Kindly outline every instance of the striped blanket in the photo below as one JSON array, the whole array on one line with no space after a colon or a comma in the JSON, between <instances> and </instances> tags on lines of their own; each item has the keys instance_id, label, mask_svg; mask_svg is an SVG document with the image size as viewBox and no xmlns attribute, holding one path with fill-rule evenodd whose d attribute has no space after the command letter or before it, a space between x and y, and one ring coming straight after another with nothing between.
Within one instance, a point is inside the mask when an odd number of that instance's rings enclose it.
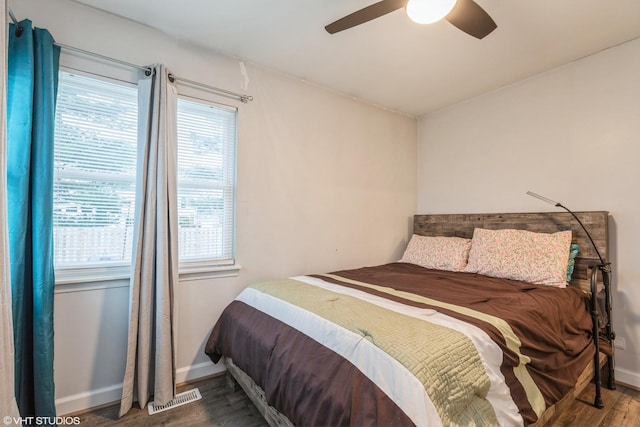
<instances>
[{"instance_id":1,"label":"striped blanket","mask_svg":"<svg viewBox=\"0 0 640 427\"><path fill-rule=\"evenodd\" d=\"M590 336L591 324L586 297L580 290L553 288L471 274L431 270L405 263L394 264L260 283L247 288L225 310L213 330L205 350L215 363L223 356L229 357L263 389L268 403L286 415L295 425L459 425L506 426L530 424L569 390L594 354Z\"/></svg>"}]
</instances>

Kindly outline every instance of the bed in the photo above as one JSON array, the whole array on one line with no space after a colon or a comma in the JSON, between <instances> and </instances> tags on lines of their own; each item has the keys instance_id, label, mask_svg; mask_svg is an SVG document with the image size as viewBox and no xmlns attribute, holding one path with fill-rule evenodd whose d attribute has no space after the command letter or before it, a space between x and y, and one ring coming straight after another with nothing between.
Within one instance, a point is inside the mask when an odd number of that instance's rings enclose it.
<instances>
[{"instance_id":1,"label":"bed","mask_svg":"<svg viewBox=\"0 0 640 427\"><path fill-rule=\"evenodd\" d=\"M600 367L607 364L608 386L613 387L613 355L610 317L595 319L599 312L610 311L609 280L591 266L598 261L591 244L581 227L568 213L511 213L501 214L415 215L412 236L401 262L265 282L249 286L224 311L212 331L204 351L216 363L223 359L230 375L242 386L271 425L543 425L595 377L599 395ZM580 249L568 287L533 284L521 279L487 276L483 262L494 263L497 257L485 243L499 244L514 233L543 239L550 246L575 243ZM589 230L601 254L608 256L608 212L579 212L578 217ZM595 303L599 288L606 287L604 309ZM545 250L530 265L533 272L540 258L546 260ZM460 263L460 250L467 250L464 265ZM415 254L424 262L420 265L410 257ZM516 271L529 279L530 271ZM433 267L429 262L443 262Z\"/></svg>"}]
</instances>

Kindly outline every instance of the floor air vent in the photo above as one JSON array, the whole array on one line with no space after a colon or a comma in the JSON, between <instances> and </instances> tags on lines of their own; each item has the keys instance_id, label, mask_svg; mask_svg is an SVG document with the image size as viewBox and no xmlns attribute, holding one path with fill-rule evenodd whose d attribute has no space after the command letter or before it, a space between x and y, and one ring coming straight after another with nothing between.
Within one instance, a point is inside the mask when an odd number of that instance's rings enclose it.
<instances>
[{"instance_id":1,"label":"floor air vent","mask_svg":"<svg viewBox=\"0 0 640 427\"><path fill-rule=\"evenodd\" d=\"M153 401L148 404L148 409L149 415L151 415L178 407L201 399L201 395L198 389L196 388L189 391L176 394L175 398L168 403L164 405L160 405L156 406Z\"/></svg>"}]
</instances>

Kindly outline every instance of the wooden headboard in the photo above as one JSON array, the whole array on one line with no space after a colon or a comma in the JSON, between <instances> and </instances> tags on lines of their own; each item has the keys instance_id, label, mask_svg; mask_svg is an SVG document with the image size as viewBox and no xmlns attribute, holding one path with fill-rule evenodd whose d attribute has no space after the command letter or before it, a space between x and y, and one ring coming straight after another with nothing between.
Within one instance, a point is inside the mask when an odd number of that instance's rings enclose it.
<instances>
[{"instance_id":1,"label":"wooden headboard","mask_svg":"<svg viewBox=\"0 0 640 427\"><path fill-rule=\"evenodd\" d=\"M589 290L589 275L588 266L599 261L596 253L586 234L574 218L567 212L552 212L550 213L501 213L479 214L450 214L414 215L414 234L429 236L453 236L471 238L475 228L496 229L521 229L530 231L551 233L559 231L572 230L573 242L579 244L580 252L577 258L571 284ZM603 211L574 212L589 231L600 253L605 259L609 261L608 212Z\"/></svg>"}]
</instances>

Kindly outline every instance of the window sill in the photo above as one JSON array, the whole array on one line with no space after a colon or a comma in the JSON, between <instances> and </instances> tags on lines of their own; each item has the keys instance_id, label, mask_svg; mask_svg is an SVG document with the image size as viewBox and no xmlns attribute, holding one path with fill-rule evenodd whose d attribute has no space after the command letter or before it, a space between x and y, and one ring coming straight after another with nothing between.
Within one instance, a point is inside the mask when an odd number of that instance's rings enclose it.
<instances>
[{"instance_id":1,"label":"window sill","mask_svg":"<svg viewBox=\"0 0 640 427\"><path fill-rule=\"evenodd\" d=\"M114 288L129 287L130 273L130 266L112 266L110 267L80 268L69 268L56 270L55 275L56 280L55 293L62 293ZM180 265L179 282L231 277L238 276L241 267L240 263L220 265L203 263L184 263Z\"/></svg>"},{"instance_id":2,"label":"window sill","mask_svg":"<svg viewBox=\"0 0 640 427\"><path fill-rule=\"evenodd\" d=\"M233 277L238 276L241 265L236 263L234 264L220 264L220 265L201 263L181 263L179 270L179 281L181 282L216 278Z\"/></svg>"},{"instance_id":3,"label":"window sill","mask_svg":"<svg viewBox=\"0 0 640 427\"><path fill-rule=\"evenodd\" d=\"M90 267L84 268L63 268L55 270L55 275L56 287L61 286L72 286L95 282L111 282L116 281L129 280L130 270L130 266L125 265L119 266Z\"/></svg>"}]
</instances>

